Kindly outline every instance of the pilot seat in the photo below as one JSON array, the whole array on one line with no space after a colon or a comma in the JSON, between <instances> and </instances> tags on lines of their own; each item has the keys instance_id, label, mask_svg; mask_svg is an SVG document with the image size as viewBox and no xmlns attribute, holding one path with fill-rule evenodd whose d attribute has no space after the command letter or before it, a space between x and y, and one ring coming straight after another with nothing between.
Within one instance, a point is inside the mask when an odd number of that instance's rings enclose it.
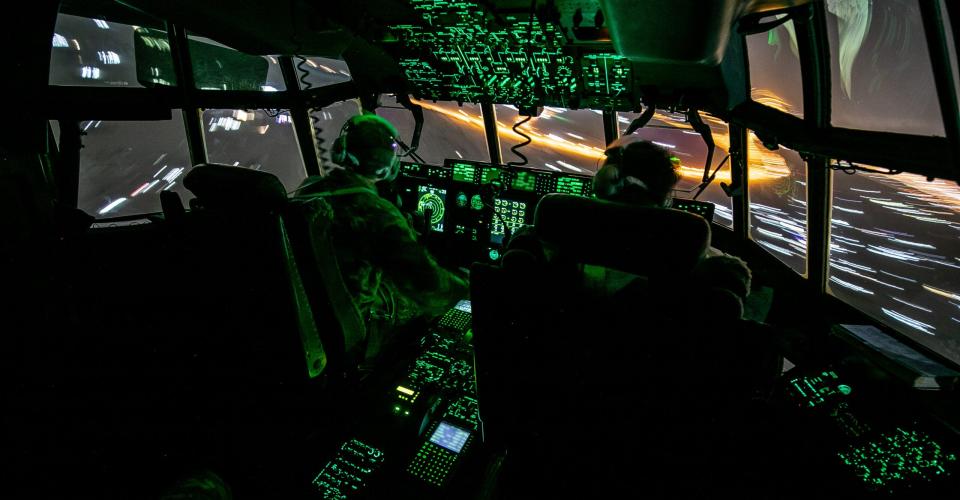
<instances>
[{"instance_id":1,"label":"pilot seat","mask_svg":"<svg viewBox=\"0 0 960 500\"><path fill-rule=\"evenodd\" d=\"M742 311L727 291L696 282L694 271L710 244L710 225L700 216L676 210L643 207L554 193L543 198L537 207L533 231L516 235L498 266L475 264L471 270L478 391L486 441L507 454L502 486L520 498L556 487L555 494L622 494L629 491L658 492L662 495L715 491L716 484L733 479L720 458L743 443L734 438L752 410L751 402L771 389L780 362L767 326L740 319ZM698 481L688 480L695 469ZM741 484L755 479L738 478Z\"/></svg>"}]
</instances>

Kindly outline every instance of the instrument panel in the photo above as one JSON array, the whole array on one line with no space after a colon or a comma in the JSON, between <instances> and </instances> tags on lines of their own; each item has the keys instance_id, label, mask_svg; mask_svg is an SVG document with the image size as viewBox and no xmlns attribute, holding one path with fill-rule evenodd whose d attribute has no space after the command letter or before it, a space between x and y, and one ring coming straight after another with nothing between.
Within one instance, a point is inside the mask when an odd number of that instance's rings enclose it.
<instances>
[{"instance_id":1,"label":"instrument panel","mask_svg":"<svg viewBox=\"0 0 960 500\"><path fill-rule=\"evenodd\" d=\"M597 6L586 10L595 12L592 20L584 19L580 11L589 5L569 0L551 2L532 13L525 3L522 8L494 8L489 3L476 0L407 0L416 21L390 25L382 44L385 50L394 55L413 95L421 99L508 103L528 105L552 104L567 107L599 107L632 110L637 102L632 92L633 69L629 60L616 54Z\"/></svg>"},{"instance_id":2,"label":"instrument panel","mask_svg":"<svg viewBox=\"0 0 960 500\"><path fill-rule=\"evenodd\" d=\"M469 262L479 259L497 261L502 252L507 232L512 233L524 225L532 224L536 205L540 198L550 193L562 193L589 197L592 192L592 177L554 172L516 169L484 162L448 159L443 166L404 162L401 166L401 175L399 179L401 206L404 210L422 213L428 218L433 242L445 248L448 254L467 256Z\"/></svg>"}]
</instances>

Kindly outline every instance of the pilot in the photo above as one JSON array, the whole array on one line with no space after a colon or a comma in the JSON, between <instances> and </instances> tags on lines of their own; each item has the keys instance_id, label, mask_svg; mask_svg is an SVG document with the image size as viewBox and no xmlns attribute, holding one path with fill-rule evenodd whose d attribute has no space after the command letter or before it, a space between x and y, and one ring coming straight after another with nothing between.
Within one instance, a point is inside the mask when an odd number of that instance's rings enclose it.
<instances>
[{"instance_id":1,"label":"pilot","mask_svg":"<svg viewBox=\"0 0 960 500\"><path fill-rule=\"evenodd\" d=\"M305 180L297 191L297 197L323 196L333 208L332 236L343 278L361 314L366 321L368 334L366 358L371 362L395 340L390 334L417 317L433 318L441 314L469 293L466 280L443 268L417 240L417 234L395 204L378 195L377 183L393 181L399 173L398 132L388 121L374 114L362 114L347 120L331 149L331 159L337 166L324 176L312 176Z\"/></svg>"},{"instance_id":2,"label":"pilot","mask_svg":"<svg viewBox=\"0 0 960 500\"><path fill-rule=\"evenodd\" d=\"M674 158L667 150L651 142L628 136L611 143L605 152L605 162L594 178L593 185L594 194L602 199L654 207L668 208L672 202L672 192L680 177Z\"/></svg>"},{"instance_id":3,"label":"pilot","mask_svg":"<svg viewBox=\"0 0 960 500\"><path fill-rule=\"evenodd\" d=\"M672 197L675 186L680 181L679 162L669 151L649 141L639 139L634 136L626 136L612 143L605 152L605 162L594 178L594 194L600 199L669 209L672 203ZM752 275L745 262L737 257L724 253L711 246L707 248L706 257L694 271L694 276L705 285L722 289L736 296L741 306L749 292Z\"/></svg>"}]
</instances>

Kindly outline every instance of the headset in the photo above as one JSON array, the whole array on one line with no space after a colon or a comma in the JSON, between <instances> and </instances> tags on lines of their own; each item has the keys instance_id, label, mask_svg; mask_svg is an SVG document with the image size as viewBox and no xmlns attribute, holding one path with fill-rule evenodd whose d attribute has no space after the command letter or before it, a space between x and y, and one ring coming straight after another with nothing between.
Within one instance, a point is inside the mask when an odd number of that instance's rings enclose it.
<instances>
[{"instance_id":1,"label":"headset","mask_svg":"<svg viewBox=\"0 0 960 500\"><path fill-rule=\"evenodd\" d=\"M374 178L378 181L395 179L399 172L400 155L394 154L389 164L376 164L377 159L369 155L361 158L349 150L349 137L356 132L358 125L366 121L377 121L384 120L374 115L359 115L350 118L343 124L338 137L333 143L330 152L332 162L344 167L354 169ZM391 143L395 153L399 145L394 136Z\"/></svg>"},{"instance_id":2,"label":"headset","mask_svg":"<svg viewBox=\"0 0 960 500\"><path fill-rule=\"evenodd\" d=\"M642 179L629 175L625 175L621 167L627 159L628 150L633 143L649 142L638 138L630 137L625 137L610 144L604 153L606 159L603 166L594 178L594 191L601 197L616 197L628 190L636 193L643 192L642 197L652 196L651 188ZM679 161L671 154L670 159L676 177L679 181ZM664 208L669 208L672 204L672 196L668 197L662 201ZM659 199L651 198L652 202L662 203Z\"/></svg>"}]
</instances>

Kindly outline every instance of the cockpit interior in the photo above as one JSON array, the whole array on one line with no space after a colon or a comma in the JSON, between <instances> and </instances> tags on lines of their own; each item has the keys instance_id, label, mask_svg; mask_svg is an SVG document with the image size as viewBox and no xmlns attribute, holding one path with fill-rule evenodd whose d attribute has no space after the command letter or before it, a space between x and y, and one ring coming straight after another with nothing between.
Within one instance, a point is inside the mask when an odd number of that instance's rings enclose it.
<instances>
[{"instance_id":1,"label":"cockpit interior","mask_svg":"<svg viewBox=\"0 0 960 500\"><path fill-rule=\"evenodd\" d=\"M2 46L13 51L2 86L7 120L0 138L0 329L3 498L192 499L317 499L726 498L954 498L960 488L960 87L957 52L960 3L948 0L241 0L39 0L11 4ZM400 304L379 317L357 304L341 245L347 242L393 266L395 247L371 244L337 225L334 196L300 197L304 184L341 175L352 119L375 115L396 128L395 174L360 192L388 205L437 265L470 284L438 314L415 316L382 339L376 325L404 314ZM668 154L676 176L665 205L653 207L603 199L598 187L617 144L645 143ZM703 266L719 255L741 262L747 274L732 284Z\"/></svg>"}]
</instances>

